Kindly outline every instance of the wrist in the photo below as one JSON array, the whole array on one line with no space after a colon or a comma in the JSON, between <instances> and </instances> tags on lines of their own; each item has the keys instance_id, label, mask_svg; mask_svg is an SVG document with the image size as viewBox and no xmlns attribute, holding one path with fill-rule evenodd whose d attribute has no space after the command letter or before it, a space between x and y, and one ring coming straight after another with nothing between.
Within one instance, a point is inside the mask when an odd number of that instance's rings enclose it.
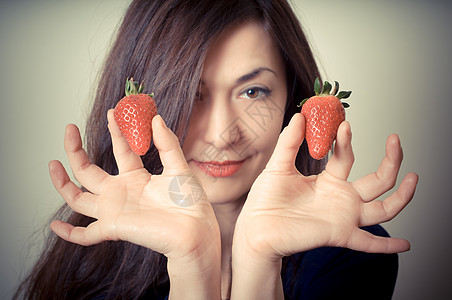
<instances>
[{"instance_id":1,"label":"wrist","mask_svg":"<svg viewBox=\"0 0 452 300\"><path fill-rule=\"evenodd\" d=\"M271 300L284 299L281 275L282 259L269 259L254 255L246 251L238 251L235 249L232 254L232 276L233 278L231 292L231 299L253 299L260 300L267 299Z\"/></svg>"},{"instance_id":2,"label":"wrist","mask_svg":"<svg viewBox=\"0 0 452 300\"><path fill-rule=\"evenodd\" d=\"M232 273L233 278L231 295L231 299L283 299L283 293L281 275L282 257L264 249L259 243L253 245L251 241L242 236L239 231L238 237L234 235L232 251Z\"/></svg>"},{"instance_id":3,"label":"wrist","mask_svg":"<svg viewBox=\"0 0 452 300\"><path fill-rule=\"evenodd\" d=\"M199 248L190 252L190 253L182 256L174 257L168 256L168 264L167 262L168 271L176 272L181 271L185 274L190 271L195 274L202 272L207 272L211 270L215 270L217 265L220 265L221 259L221 249L219 244L217 245L211 245L205 248Z\"/></svg>"},{"instance_id":4,"label":"wrist","mask_svg":"<svg viewBox=\"0 0 452 300\"><path fill-rule=\"evenodd\" d=\"M272 264L280 262L283 256L282 254L276 252L268 240L271 233L258 230L253 230L251 234L249 230L248 231L245 223L238 220L234 232L232 250L236 254L236 259L246 260L247 258L250 262L259 263Z\"/></svg>"},{"instance_id":5,"label":"wrist","mask_svg":"<svg viewBox=\"0 0 452 300\"><path fill-rule=\"evenodd\" d=\"M233 247L232 252L232 266L233 270L254 274L260 273L263 274L277 274L278 277L280 274L282 262L282 256L272 255L268 253L259 253L255 247L249 247L245 245L236 243Z\"/></svg>"},{"instance_id":6,"label":"wrist","mask_svg":"<svg viewBox=\"0 0 452 300\"><path fill-rule=\"evenodd\" d=\"M175 257L168 257L167 268L170 281L170 299L220 299L221 261L221 250L220 243L212 243L206 247L200 247L186 255Z\"/></svg>"}]
</instances>

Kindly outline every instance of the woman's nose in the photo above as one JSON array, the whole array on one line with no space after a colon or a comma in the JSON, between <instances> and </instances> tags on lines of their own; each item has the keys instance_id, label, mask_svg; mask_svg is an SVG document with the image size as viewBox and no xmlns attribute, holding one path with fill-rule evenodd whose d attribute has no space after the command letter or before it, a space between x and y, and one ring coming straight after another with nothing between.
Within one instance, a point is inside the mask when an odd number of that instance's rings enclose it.
<instances>
[{"instance_id":1,"label":"woman's nose","mask_svg":"<svg viewBox=\"0 0 452 300\"><path fill-rule=\"evenodd\" d=\"M237 111L230 102L225 100L219 101L214 100L211 104L206 116L208 120L205 130L205 137L206 141L212 143L218 148L224 150L234 146L236 144L243 138L243 133L241 129L241 119Z\"/></svg>"},{"instance_id":2,"label":"woman's nose","mask_svg":"<svg viewBox=\"0 0 452 300\"><path fill-rule=\"evenodd\" d=\"M222 156L222 160L238 160L242 159L246 152L259 137L255 129L256 125L252 121L246 111L246 104L227 97L220 97L217 94L216 97L207 99L207 103L201 115L203 119L202 123L205 127L199 129L202 129L204 142L208 145L209 151L214 152Z\"/></svg>"}]
</instances>

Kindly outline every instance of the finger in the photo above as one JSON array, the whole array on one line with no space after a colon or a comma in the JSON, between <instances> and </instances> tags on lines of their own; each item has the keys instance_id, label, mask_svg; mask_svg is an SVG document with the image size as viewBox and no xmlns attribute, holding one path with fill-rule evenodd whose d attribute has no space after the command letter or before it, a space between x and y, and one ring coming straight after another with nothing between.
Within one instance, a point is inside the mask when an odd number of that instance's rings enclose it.
<instances>
[{"instance_id":1,"label":"finger","mask_svg":"<svg viewBox=\"0 0 452 300\"><path fill-rule=\"evenodd\" d=\"M97 166L91 163L86 152L82 147L82 143L79 130L76 125L71 124L66 127L65 139L64 144L68 159L75 177L83 186L95 194L99 194L102 188L102 185L109 176L107 173Z\"/></svg>"},{"instance_id":2,"label":"finger","mask_svg":"<svg viewBox=\"0 0 452 300\"><path fill-rule=\"evenodd\" d=\"M367 202L375 199L394 187L403 157L402 149L400 144L400 140L396 134L389 136L386 143L386 154L376 172L367 175L353 182L353 186L360 195L363 200Z\"/></svg>"},{"instance_id":3,"label":"finger","mask_svg":"<svg viewBox=\"0 0 452 300\"><path fill-rule=\"evenodd\" d=\"M362 229L356 228L346 247L353 250L365 252L370 253L385 253L383 254L398 253L408 251L410 248L410 244L407 240L403 239L395 238L391 238L376 236Z\"/></svg>"},{"instance_id":4,"label":"finger","mask_svg":"<svg viewBox=\"0 0 452 300\"><path fill-rule=\"evenodd\" d=\"M141 159L139 155L134 152L131 148L128 142L124 136L121 132L114 118L114 110L110 109L107 114L108 122L108 126L112 139L113 151L118 167L120 173L128 172L136 170L142 168L143 164Z\"/></svg>"},{"instance_id":5,"label":"finger","mask_svg":"<svg viewBox=\"0 0 452 300\"><path fill-rule=\"evenodd\" d=\"M158 115L153 118L152 122L152 126L154 134L154 143L159 152L159 154L164 170L163 172L167 174L177 175L177 174L190 172L189 168L177 137L166 125L160 115Z\"/></svg>"},{"instance_id":6,"label":"finger","mask_svg":"<svg viewBox=\"0 0 452 300\"><path fill-rule=\"evenodd\" d=\"M50 228L60 237L66 241L85 246L89 246L103 242L105 240L102 236L97 222L92 223L86 227L74 227L73 225L57 220L50 223Z\"/></svg>"},{"instance_id":7,"label":"finger","mask_svg":"<svg viewBox=\"0 0 452 300\"><path fill-rule=\"evenodd\" d=\"M347 180L354 162L354 156L351 143L351 139L352 137L350 125L347 121L341 123L338 129L336 144L334 150L334 154L327 164L326 169L329 173L338 178L343 180Z\"/></svg>"},{"instance_id":8,"label":"finger","mask_svg":"<svg viewBox=\"0 0 452 300\"><path fill-rule=\"evenodd\" d=\"M392 219L401 212L404 208L411 200L413 198L418 180L418 175L414 173L409 173L404 179L396 192L383 201L374 201L364 204L362 210L360 224L360 226L367 226L386 222Z\"/></svg>"},{"instance_id":9,"label":"finger","mask_svg":"<svg viewBox=\"0 0 452 300\"><path fill-rule=\"evenodd\" d=\"M84 215L91 217L96 218L96 213L97 209L94 195L88 192L84 192L71 181L61 162L57 161L51 161L49 164L49 172L53 183L55 187L59 193L70 207L75 211Z\"/></svg>"},{"instance_id":10,"label":"finger","mask_svg":"<svg viewBox=\"0 0 452 300\"><path fill-rule=\"evenodd\" d=\"M268 163L267 162L266 170L285 172L292 172L296 170L295 165L295 160L300 147L302 143L304 138L305 126L305 121L304 116L300 113L295 113L292 117L288 125L284 129L281 133L279 137L276 145L272 155Z\"/></svg>"}]
</instances>

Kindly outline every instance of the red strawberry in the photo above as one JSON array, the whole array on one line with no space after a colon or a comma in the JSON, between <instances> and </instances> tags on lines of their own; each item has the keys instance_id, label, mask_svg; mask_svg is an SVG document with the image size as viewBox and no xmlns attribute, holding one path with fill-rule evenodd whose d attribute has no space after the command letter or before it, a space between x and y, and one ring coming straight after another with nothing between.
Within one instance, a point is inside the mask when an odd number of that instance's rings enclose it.
<instances>
[{"instance_id":1,"label":"red strawberry","mask_svg":"<svg viewBox=\"0 0 452 300\"><path fill-rule=\"evenodd\" d=\"M345 119L345 110L349 105L340 101L340 99L347 99L350 95L352 91L340 92L336 95L340 85L335 80L335 86L332 92L330 93L332 87L330 83L326 81L322 87L319 78L316 78L314 86L315 95L310 98L303 100L298 107L302 106L301 113L306 117L306 139L308 146L309 152L312 158L319 160L326 156L331 149L333 143L336 138L338 127Z\"/></svg>"},{"instance_id":2,"label":"red strawberry","mask_svg":"<svg viewBox=\"0 0 452 300\"><path fill-rule=\"evenodd\" d=\"M133 81L133 78L127 80L125 90L126 96L119 101L116 106L114 112L115 121L117 122L122 133L126 138L133 151L139 155L144 155L148 150L150 146L152 135L152 129L151 122L154 116L157 115L157 108L152 94L142 94L143 85Z\"/></svg>"}]
</instances>

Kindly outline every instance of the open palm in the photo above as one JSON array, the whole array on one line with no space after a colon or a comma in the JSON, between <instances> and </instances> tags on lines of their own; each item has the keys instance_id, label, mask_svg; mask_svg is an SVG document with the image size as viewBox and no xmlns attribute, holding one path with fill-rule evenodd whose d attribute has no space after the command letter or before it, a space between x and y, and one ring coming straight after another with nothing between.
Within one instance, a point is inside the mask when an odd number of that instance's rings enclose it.
<instances>
[{"instance_id":1,"label":"open palm","mask_svg":"<svg viewBox=\"0 0 452 300\"><path fill-rule=\"evenodd\" d=\"M370 252L392 253L409 250L409 244L406 240L374 236L358 227L377 224L391 219L399 213L412 198L417 182L417 175L413 173L407 175L396 192L383 201L374 200L394 186L402 159L402 152L398 137L394 134L387 139L386 154L377 171L353 182L347 181L354 159L351 144L350 125L344 121L339 128L334 154L321 174L314 176L304 176L298 172L294 165L295 157L303 139L305 121L301 114L296 114L281 134L271 159L252 187L236 225L237 242L246 243L254 252L267 257L279 257L323 246L335 246Z\"/></svg>"},{"instance_id":2,"label":"open palm","mask_svg":"<svg viewBox=\"0 0 452 300\"><path fill-rule=\"evenodd\" d=\"M152 175L144 168L140 157L132 151L113 118L112 110L108 112L108 117L114 155L119 169L119 174L115 176L110 175L90 162L81 142L80 133L75 125L67 125L65 140L65 148L71 167L76 178L88 191L84 192L75 184L70 179L61 163L57 161L50 162L50 174L55 187L72 209L97 220L86 227L77 227L61 221L53 221L50 228L63 239L82 245L91 245L107 240L124 240L146 247L170 257L177 258L202 251L202 247L212 247L217 239L219 247L219 229L212 208L196 178L192 175L184 157L177 138L165 125L160 116L156 116L153 120L154 143L158 150L164 169L162 175Z\"/></svg>"}]
</instances>

